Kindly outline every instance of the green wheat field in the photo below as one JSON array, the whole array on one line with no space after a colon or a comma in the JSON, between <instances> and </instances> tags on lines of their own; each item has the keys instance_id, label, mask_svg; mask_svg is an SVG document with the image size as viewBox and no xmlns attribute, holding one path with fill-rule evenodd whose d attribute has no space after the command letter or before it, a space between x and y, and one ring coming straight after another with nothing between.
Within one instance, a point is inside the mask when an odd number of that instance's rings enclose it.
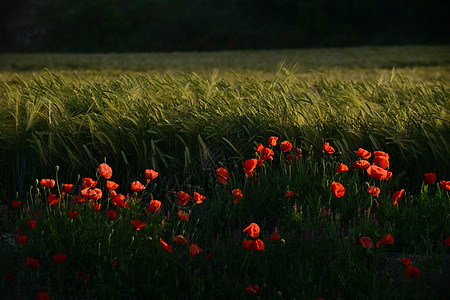
<instances>
[{"instance_id":1,"label":"green wheat field","mask_svg":"<svg viewBox=\"0 0 450 300\"><path fill-rule=\"evenodd\" d=\"M450 46L402 46L290 50L128 54L0 54L0 286L3 299L212 299L247 298L278 299L438 299L450 294Z\"/></svg>"}]
</instances>

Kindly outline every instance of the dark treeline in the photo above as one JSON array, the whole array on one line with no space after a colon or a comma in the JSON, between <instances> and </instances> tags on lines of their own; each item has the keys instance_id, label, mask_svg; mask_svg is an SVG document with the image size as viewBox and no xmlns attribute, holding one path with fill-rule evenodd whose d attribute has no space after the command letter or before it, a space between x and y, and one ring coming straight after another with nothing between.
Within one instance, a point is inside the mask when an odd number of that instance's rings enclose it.
<instances>
[{"instance_id":1,"label":"dark treeline","mask_svg":"<svg viewBox=\"0 0 450 300\"><path fill-rule=\"evenodd\" d=\"M154 0L4 0L0 5L0 51L106 52L219 50L230 49L261 49L373 45L430 44L447 44L450 40L448 31L450 27L448 15L450 7L447 1L413 0L408 1L394 0L343 0L337 1L321 0Z\"/></svg>"}]
</instances>

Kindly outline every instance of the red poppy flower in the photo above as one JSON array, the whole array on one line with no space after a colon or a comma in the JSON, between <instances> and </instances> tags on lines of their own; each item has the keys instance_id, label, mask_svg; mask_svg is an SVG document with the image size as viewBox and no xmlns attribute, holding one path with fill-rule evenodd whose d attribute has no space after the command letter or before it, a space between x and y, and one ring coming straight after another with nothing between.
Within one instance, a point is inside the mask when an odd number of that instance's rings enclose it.
<instances>
[{"instance_id":1,"label":"red poppy flower","mask_svg":"<svg viewBox=\"0 0 450 300\"><path fill-rule=\"evenodd\" d=\"M243 164L244 171L247 173L252 171L256 168L257 164L257 159L247 159Z\"/></svg>"},{"instance_id":2,"label":"red poppy flower","mask_svg":"<svg viewBox=\"0 0 450 300\"><path fill-rule=\"evenodd\" d=\"M284 161L285 165L289 164L288 163L292 166L294 162L294 156L291 154L289 154L285 156Z\"/></svg>"},{"instance_id":3,"label":"red poppy flower","mask_svg":"<svg viewBox=\"0 0 450 300\"><path fill-rule=\"evenodd\" d=\"M50 205L55 205L59 203L59 199L57 197L54 193L50 193L47 200Z\"/></svg>"},{"instance_id":4,"label":"red poppy flower","mask_svg":"<svg viewBox=\"0 0 450 300\"><path fill-rule=\"evenodd\" d=\"M31 257L27 257L26 262L27 267L35 268L35 269L39 267L40 265L40 263L38 259L35 259Z\"/></svg>"},{"instance_id":5,"label":"red poppy flower","mask_svg":"<svg viewBox=\"0 0 450 300\"><path fill-rule=\"evenodd\" d=\"M27 221L27 225L29 229L34 229L36 226L36 221L32 220L31 219L28 223Z\"/></svg>"},{"instance_id":6,"label":"red poppy flower","mask_svg":"<svg viewBox=\"0 0 450 300\"><path fill-rule=\"evenodd\" d=\"M281 142L280 146L283 152L286 152L292 149L293 145L288 141L285 141Z\"/></svg>"},{"instance_id":7,"label":"red poppy flower","mask_svg":"<svg viewBox=\"0 0 450 300\"><path fill-rule=\"evenodd\" d=\"M54 257L53 258L55 262L59 264L63 263L67 259L67 255L65 254L56 254L52 256Z\"/></svg>"},{"instance_id":8,"label":"red poppy flower","mask_svg":"<svg viewBox=\"0 0 450 300\"><path fill-rule=\"evenodd\" d=\"M372 249L373 248L373 244L372 240L368 237L361 237L363 238L359 238L361 239L359 240L361 244L362 244L364 248L368 249Z\"/></svg>"},{"instance_id":9,"label":"red poppy flower","mask_svg":"<svg viewBox=\"0 0 450 300\"><path fill-rule=\"evenodd\" d=\"M260 158L258 162L258 165L260 166L263 164L261 163L260 165L260 161L264 162L265 160L269 159L273 160L274 152L271 148L264 148L262 151Z\"/></svg>"},{"instance_id":10,"label":"red poppy flower","mask_svg":"<svg viewBox=\"0 0 450 300\"><path fill-rule=\"evenodd\" d=\"M336 169L336 174L339 174L347 171L350 169L343 163L341 163Z\"/></svg>"},{"instance_id":11,"label":"red poppy flower","mask_svg":"<svg viewBox=\"0 0 450 300\"><path fill-rule=\"evenodd\" d=\"M259 143L255 150L255 152L259 153L260 152L264 149L264 146L260 143Z\"/></svg>"},{"instance_id":12,"label":"red poppy flower","mask_svg":"<svg viewBox=\"0 0 450 300\"><path fill-rule=\"evenodd\" d=\"M396 191L392 196L394 206L397 205L398 200L403 197L403 196L405 192L405 190L403 189L399 191Z\"/></svg>"},{"instance_id":13,"label":"red poppy flower","mask_svg":"<svg viewBox=\"0 0 450 300\"><path fill-rule=\"evenodd\" d=\"M364 160L359 160L352 164L353 169L354 168L357 168L363 170L367 170L369 168L370 164L368 161Z\"/></svg>"},{"instance_id":14,"label":"red poppy flower","mask_svg":"<svg viewBox=\"0 0 450 300\"><path fill-rule=\"evenodd\" d=\"M95 211L99 211L101 207L101 204L99 203L92 203L93 210Z\"/></svg>"},{"instance_id":15,"label":"red poppy flower","mask_svg":"<svg viewBox=\"0 0 450 300\"><path fill-rule=\"evenodd\" d=\"M99 167L99 171L98 171L100 175L107 179L110 179L112 176L112 168L108 165L105 163L101 163Z\"/></svg>"},{"instance_id":16,"label":"red poppy flower","mask_svg":"<svg viewBox=\"0 0 450 300\"><path fill-rule=\"evenodd\" d=\"M443 180L439 182L440 186L443 190L450 191L450 181L443 181Z\"/></svg>"},{"instance_id":17,"label":"red poppy flower","mask_svg":"<svg viewBox=\"0 0 450 300\"><path fill-rule=\"evenodd\" d=\"M146 169L145 172L145 176L147 180L148 183L151 180L153 180L158 177L159 173L151 169Z\"/></svg>"},{"instance_id":18,"label":"red poppy flower","mask_svg":"<svg viewBox=\"0 0 450 300\"><path fill-rule=\"evenodd\" d=\"M276 142L277 143L278 138L279 137L271 136L268 141L268 145L270 146L274 146L272 147L276 146Z\"/></svg>"},{"instance_id":19,"label":"red poppy flower","mask_svg":"<svg viewBox=\"0 0 450 300\"><path fill-rule=\"evenodd\" d=\"M410 267L407 268L405 272L405 276L408 278L415 278L419 276L419 269L415 267L410 266Z\"/></svg>"},{"instance_id":20,"label":"red poppy flower","mask_svg":"<svg viewBox=\"0 0 450 300\"><path fill-rule=\"evenodd\" d=\"M118 195L113 196L111 192L111 202L115 205L121 208L122 208L126 207L125 198L125 196L121 194L116 194Z\"/></svg>"},{"instance_id":21,"label":"red poppy flower","mask_svg":"<svg viewBox=\"0 0 450 300\"><path fill-rule=\"evenodd\" d=\"M97 182L90 178L83 178L82 190L83 189L90 188L94 188L96 186Z\"/></svg>"},{"instance_id":22,"label":"red poppy flower","mask_svg":"<svg viewBox=\"0 0 450 300\"><path fill-rule=\"evenodd\" d=\"M394 243L394 240L391 234L388 234L384 236L381 240L376 243L376 247L379 248L380 244L386 244L390 245Z\"/></svg>"},{"instance_id":23,"label":"red poppy flower","mask_svg":"<svg viewBox=\"0 0 450 300\"><path fill-rule=\"evenodd\" d=\"M186 213L180 210L177 214L177 215L182 221L187 222L189 219L189 214Z\"/></svg>"},{"instance_id":24,"label":"red poppy flower","mask_svg":"<svg viewBox=\"0 0 450 300\"><path fill-rule=\"evenodd\" d=\"M40 182L41 185L48 188L52 188L54 187L56 183L55 180L51 179L42 179Z\"/></svg>"},{"instance_id":25,"label":"red poppy flower","mask_svg":"<svg viewBox=\"0 0 450 300\"><path fill-rule=\"evenodd\" d=\"M413 266L412 265L412 263L410 258L404 257L401 260L402 265L406 266L407 267Z\"/></svg>"},{"instance_id":26,"label":"red poppy flower","mask_svg":"<svg viewBox=\"0 0 450 300\"><path fill-rule=\"evenodd\" d=\"M243 197L243 195L240 189L235 189L232 191L233 197L234 195L234 199L233 203L236 204L240 201L239 200Z\"/></svg>"},{"instance_id":27,"label":"red poppy flower","mask_svg":"<svg viewBox=\"0 0 450 300\"><path fill-rule=\"evenodd\" d=\"M378 166L371 164L366 170L367 173L372 177L376 179L382 180L386 180L390 178L392 174L392 173Z\"/></svg>"},{"instance_id":28,"label":"red poppy flower","mask_svg":"<svg viewBox=\"0 0 450 300\"><path fill-rule=\"evenodd\" d=\"M269 236L270 241L271 240L280 240L281 238L281 237L278 233L275 232L273 233Z\"/></svg>"},{"instance_id":29,"label":"red poppy flower","mask_svg":"<svg viewBox=\"0 0 450 300\"><path fill-rule=\"evenodd\" d=\"M261 251L265 251L265 245L262 240L258 239L256 240L255 241L255 242L253 246L253 250Z\"/></svg>"},{"instance_id":30,"label":"red poppy flower","mask_svg":"<svg viewBox=\"0 0 450 300\"><path fill-rule=\"evenodd\" d=\"M83 197L92 201L96 201L100 199L102 196L102 191L98 188L86 188L81 190L81 194Z\"/></svg>"},{"instance_id":31,"label":"red poppy flower","mask_svg":"<svg viewBox=\"0 0 450 300\"><path fill-rule=\"evenodd\" d=\"M227 178L228 180L229 175L226 169L222 168L218 168L217 170L216 168L216 173L218 176L217 178L220 183L224 185L225 185Z\"/></svg>"},{"instance_id":32,"label":"red poppy flower","mask_svg":"<svg viewBox=\"0 0 450 300\"><path fill-rule=\"evenodd\" d=\"M380 167L384 169L388 169L389 167L389 159L384 156L375 156L373 160L373 163L375 163L380 166Z\"/></svg>"},{"instance_id":33,"label":"red poppy flower","mask_svg":"<svg viewBox=\"0 0 450 300\"><path fill-rule=\"evenodd\" d=\"M357 151L356 155L361 158L366 159L370 158L371 157L371 153L368 151L364 149L360 148Z\"/></svg>"},{"instance_id":34,"label":"red poppy flower","mask_svg":"<svg viewBox=\"0 0 450 300\"><path fill-rule=\"evenodd\" d=\"M37 296L36 300L49 300L50 298L48 294L43 291L41 292L37 295Z\"/></svg>"},{"instance_id":35,"label":"red poppy flower","mask_svg":"<svg viewBox=\"0 0 450 300\"><path fill-rule=\"evenodd\" d=\"M296 154L295 155L297 159L301 158L302 156L301 152L300 151L299 147L296 147Z\"/></svg>"},{"instance_id":36,"label":"red poppy flower","mask_svg":"<svg viewBox=\"0 0 450 300\"><path fill-rule=\"evenodd\" d=\"M379 197L380 191L380 189L379 188L374 186L370 186L367 191L370 194L375 197Z\"/></svg>"},{"instance_id":37,"label":"red poppy flower","mask_svg":"<svg viewBox=\"0 0 450 300\"><path fill-rule=\"evenodd\" d=\"M161 237L160 239L160 243L162 247L163 250L170 253L173 252L172 247L165 242Z\"/></svg>"},{"instance_id":38,"label":"red poppy flower","mask_svg":"<svg viewBox=\"0 0 450 300\"><path fill-rule=\"evenodd\" d=\"M77 211L72 211L68 213L68 217L74 220L78 219L77 218Z\"/></svg>"},{"instance_id":39,"label":"red poppy flower","mask_svg":"<svg viewBox=\"0 0 450 300\"><path fill-rule=\"evenodd\" d=\"M289 191L286 191L286 196L289 198L291 198L295 193L291 191L287 190Z\"/></svg>"},{"instance_id":40,"label":"red poppy flower","mask_svg":"<svg viewBox=\"0 0 450 300\"><path fill-rule=\"evenodd\" d=\"M12 206L14 210L20 209L19 208L21 205L21 201L12 201Z\"/></svg>"},{"instance_id":41,"label":"red poppy flower","mask_svg":"<svg viewBox=\"0 0 450 300\"><path fill-rule=\"evenodd\" d=\"M181 205L182 206L186 205L191 198L188 194L183 191L179 191L177 197L177 204Z\"/></svg>"},{"instance_id":42,"label":"red poppy flower","mask_svg":"<svg viewBox=\"0 0 450 300\"><path fill-rule=\"evenodd\" d=\"M71 198L73 199L73 203L76 204L80 204L85 202L87 200L84 197L80 196L75 196L75 195Z\"/></svg>"},{"instance_id":43,"label":"red poppy flower","mask_svg":"<svg viewBox=\"0 0 450 300\"><path fill-rule=\"evenodd\" d=\"M389 156L386 152L380 151L375 151L373 152L374 156L382 156L389 160Z\"/></svg>"},{"instance_id":44,"label":"red poppy flower","mask_svg":"<svg viewBox=\"0 0 450 300\"><path fill-rule=\"evenodd\" d=\"M344 196L345 193L345 189L343 185L337 182L335 182L333 181L330 187L330 189L335 196L339 198Z\"/></svg>"},{"instance_id":45,"label":"red poppy flower","mask_svg":"<svg viewBox=\"0 0 450 300\"><path fill-rule=\"evenodd\" d=\"M135 181L131 183L131 189L135 192L140 192L145 189L145 186L141 183L139 181Z\"/></svg>"},{"instance_id":46,"label":"red poppy flower","mask_svg":"<svg viewBox=\"0 0 450 300\"><path fill-rule=\"evenodd\" d=\"M323 148L322 152L326 152L330 154L331 154L335 153L335 149L331 146L330 146L328 142L325 142Z\"/></svg>"},{"instance_id":47,"label":"red poppy flower","mask_svg":"<svg viewBox=\"0 0 450 300\"><path fill-rule=\"evenodd\" d=\"M444 241L444 246L449 247L450 247L450 236L448 236Z\"/></svg>"},{"instance_id":48,"label":"red poppy flower","mask_svg":"<svg viewBox=\"0 0 450 300\"><path fill-rule=\"evenodd\" d=\"M250 225L243 230L243 232L245 232L250 236L254 238L257 238L259 236L260 232L260 227L255 223L251 223Z\"/></svg>"},{"instance_id":49,"label":"red poppy flower","mask_svg":"<svg viewBox=\"0 0 450 300\"><path fill-rule=\"evenodd\" d=\"M73 185L74 184L63 184L63 191L66 193L70 193L72 191Z\"/></svg>"},{"instance_id":50,"label":"red poppy flower","mask_svg":"<svg viewBox=\"0 0 450 300\"><path fill-rule=\"evenodd\" d=\"M146 211L147 214L151 213L149 212L154 212L158 211L161 205L161 201L157 200L152 200L151 199L150 204L149 208Z\"/></svg>"},{"instance_id":51,"label":"red poppy flower","mask_svg":"<svg viewBox=\"0 0 450 300\"><path fill-rule=\"evenodd\" d=\"M187 245L187 240L184 236L180 235L176 235L174 238L174 241L178 243L183 245Z\"/></svg>"},{"instance_id":52,"label":"red poppy flower","mask_svg":"<svg viewBox=\"0 0 450 300\"><path fill-rule=\"evenodd\" d=\"M111 220L112 220L116 219L117 215L117 212L113 210L110 210L106 213L108 214L108 218Z\"/></svg>"},{"instance_id":53,"label":"red poppy flower","mask_svg":"<svg viewBox=\"0 0 450 300\"><path fill-rule=\"evenodd\" d=\"M23 235L19 235L18 238L18 240L19 244L24 245L26 243L27 239L27 237Z\"/></svg>"},{"instance_id":54,"label":"red poppy flower","mask_svg":"<svg viewBox=\"0 0 450 300\"><path fill-rule=\"evenodd\" d=\"M140 229L146 225L144 222L143 222L139 220L131 220L132 225L134 226L135 230L142 230Z\"/></svg>"},{"instance_id":55,"label":"red poppy flower","mask_svg":"<svg viewBox=\"0 0 450 300\"><path fill-rule=\"evenodd\" d=\"M191 256L194 257L203 251L203 249L202 249L196 245L195 244L191 244L189 247L189 251Z\"/></svg>"},{"instance_id":56,"label":"red poppy flower","mask_svg":"<svg viewBox=\"0 0 450 300\"><path fill-rule=\"evenodd\" d=\"M110 191L117 189L119 186L119 184L118 184L113 181L107 180L106 185L107 189Z\"/></svg>"},{"instance_id":57,"label":"red poppy flower","mask_svg":"<svg viewBox=\"0 0 450 300\"><path fill-rule=\"evenodd\" d=\"M199 193L195 192L193 193L194 197L194 201L198 204L201 204L206 197L203 195Z\"/></svg>"},{"instance_id":58,"label":"red poppy flower","mask_svg":"<svg viewBox=\"0 0 450 300\"><path fill-rule=\"evenodd\" d=\"M242 242L244 249L248 251L252 251L254 247L255 241L253 240L248 240L244 239Z\"/></svg>"},{"instance_id":59,"label":"red poppy flower","mask_svg":"<svg viewBox=\"0 0 450 300\"><path fill-rule=\"evenodd\" d=\"M425 174L424 175L426 184L431 185L433 185L435 182L437 178L436 174L434 173L427 173Z\"/></svg>"},{"instance_id":60,"label":"red poppy flower","mask_svg":"<svg viewBox=\"0 0 450 300\"><path fill-rule=\"evenodd\" d=\"M254 294L257 295L260 289L258 285L250 285L250 286L246 288L246 293L250 294Z\"/></svg>"}]
</instances>

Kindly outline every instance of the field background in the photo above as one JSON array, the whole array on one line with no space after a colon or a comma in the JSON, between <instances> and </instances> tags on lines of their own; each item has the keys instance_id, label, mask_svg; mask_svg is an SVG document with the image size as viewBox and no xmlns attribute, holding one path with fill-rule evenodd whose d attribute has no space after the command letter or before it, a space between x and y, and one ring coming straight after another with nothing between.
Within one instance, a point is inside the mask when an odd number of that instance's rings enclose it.
<instances>
[{"instance_id":1,"label":"field background","mask_svg":"<svg viewBox=\"0 0 450 300\"><path fill-rule=\"evenodd\" d=\"M105 158L125 178L136 176L149 167L165 171L178 185L187 182L202 182L204 171L210 172L220 165L233 166L251 153L256 143L273 135L294 140L306 150L319 154L324 141L328 141L350 159L358 147L389 152L396 164L391 167L407 172L402 179L419 188L423 173L433 171L444 177L448 175L450 146L449 112L450 46L405 46L401 47L369 47L287 50L234 51L217 52L112 54L0 54L0 75L1 117L0 140L2 144L0 176L2 202L17 196L24 197L29 186L37 178L52 177L56 165L60 166L60 175L69 180L79 174L85 174Z\"/></svg>"}]
</instances>

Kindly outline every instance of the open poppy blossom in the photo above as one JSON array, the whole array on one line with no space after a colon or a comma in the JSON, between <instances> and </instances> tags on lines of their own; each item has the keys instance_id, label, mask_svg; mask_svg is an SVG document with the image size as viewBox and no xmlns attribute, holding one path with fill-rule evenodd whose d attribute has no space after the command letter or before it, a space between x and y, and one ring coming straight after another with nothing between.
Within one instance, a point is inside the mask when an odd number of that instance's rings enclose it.
<instances>
[{"instance_id":1,"label":"open poppy blossom","mask_svg":"<svg viewBox=\"0 0 450 300\"><path fill-rule=\"evenodd\" d=\"M242 242L244 249L248 251L254 251L252 250L261 251L265 251L265 246L262 240L259 239L255 240L248 240L244 239Z\"/></svg>"},{"instance_id":2,"label":"open poppy blossom","mask_svg":"<svg viewBox=\"0 0 450 300\"><path fill-rule=\"evenodd\" d=\"M264 147L260 142L256 148L255 149L256 154L257 153L261 152L264 148Z\"/></svg>"},{"instance_id":3,"label":"open poppy blossom","mask_svg":"<svg viewBox=\"0 0 450 300\"><path fill-rule=\"evenodd\" d=\"M31 220L28 222L27 221L27 225L29 229L33 229L35 228L37 223L35 222L37 221Z\"/></svg>"},{"instance_id":4,"label":"open poppy blossom","mask_svg":"<svg viewBox=\"0 0 450 300\"><path fill-rule=\"evenodd\" d=\"M372 178L381 180L385 180L389 179L392 175L392 173L376 165L372 164L366 170L366 171Z\"/></svg>"},{"instance_id":5,"label":"open poppy blossom","mask_svg":"<svg viewBox=\"0 0 450 300\"><path fill-rule=\"evenodd\" d=\"M66 193L70 193L72 191L73 185L74 184L63 184L63 191Z\"/></svg>"},{"instance_id":6,"label":"open poppy blossom","mask_svg":"<svg viewBox=\"0 0 450 300\"><path fill-rule=\"evenodd\" d=\"M243 195L240 189L234 189L232 192L234 199L233 203L236 204L240 201L239 200L243 197Z\"/></svg>"},{"instance_id":7,"label":"open poppy blossom","mask_svg":"<svg viewBox=\"0 0 450 300\"><path fill-rule=\"evenodd\" d=\"M141 228L143 228L146 224L143 222L139 220L131 220L131 223L135 229L136 230L141 230Z\"/></svg>"},{"instance_id":8,"label":"open poppy blossom","mask_svg":"<svg viewBox=\"0 0 450 300\"><path fill-rule=\"evenodd\" d=\"M437 178L436 174L434 173L426 173L424 174L425 182L425 183L429 185L433 185L435 182Z\"/></svg>"},{"instance_id":9,"label":"open poppy blossom","mask_svg":"<svg viewBox=\"0 0 450 300\"><path fill-rule=\"evenodd\" d=\"M330 154L331 154L335 153L335 149L331 146L330 146L328 142L325 142L323 148L322 152L326 152Z\"/></svg>"},{"instance_id":10,"label":"open poppy blossom","mask_svg":"<svg viewBox=\"0 0 450 300\"><path fill-rule=\"evenodd\" d=\"M19 235L18 238L18 240L19 244L24 245L26 243L27 239L27 237L23 235Z\"/></svg>"},{"instance_id":11,"label":"open poppy blossom","mask_svg":"<svg viewBox=\"0 0 450 300\"><path fill-rule=\"evenodd\" d=\"M153 180L158 177L159 173L151 169L146 169L145 172L145 176L147 180L148 183L151 180Z\"/></svg>"},{"instance_id":12,"label":"open poppy blossom","mask_svg":"<svg viewBox=\"0 0 450 300\"><path fill-rule=\"evenodd\" d=\"M132 191L136 192L140 192L145 189L145 186L141 183L139 181L135 181L131 183L131 187Z\"/></svg>"},{"instance_id":13,"label":"open poppy blossom","mask_svg":"<svg viewBox=\"0 0 450 300\"><path fill-rule=\"evenodd\" d=\"M52 188L54 187L56 183L55 180L51 179L42 179L40 182L41 185L47 188Z\"/></svg>"},{"instance_id":14,"label":"open poppy blossom","mask_svg":"<svg viewBox=\"0 0 450 300\"><path fill-rule=\"evenodd\" d=\"M373 247L373 243L371 239L372 238L366 237L361 237L363 238L359 238L361 239L359 240L361 244L362 244L364 248L368 249L372 249Z\"/></svg>"},{"instance_id":15,"label":"open poppy blossom","mask_svg":"<svg viewBox=\"0 0 450 300\"><path fill-rule=\"evenodd\" d=\"M294 156L291 154L289 154L285 156L284 161L285 165L288 165L288 163L292 166L294 162Z\"/></svg>"},{"instance_id":16,"label":"open poppy blossom","mask_svg":"<svg viewBox=\"0 0 450 300\"><path fill-rule=\"evenodd\" d=\"M106 183L107 190L111 191L117 189L119 186L119 184L118 184L113 181L108 180Z\"/></svg>"},{"instance_id":17,"label":"open poppy blossom","mask_svg":"<svg viewBox=\"0 0 450 300\"><path fill-rule=\"evenodd\" d=\"M72 211L67 214L69 218L73 219L74 220L78 219L77 218L77 213L78 215L77 211Z\"/></svg>"},{"instance_id":18,"label":"open poppy blossom","mask_svg":"<svg viewBox=\"0 0 450 300\"><path fill-rule=\"evenodd\" d=\"M384 156L375 156L373 160L373 163L377 164L379 166L384 169L388 169L389 167L389 159Z\"/></svg>"},{"instance_id":19,"label":"open poppy blossom","mask_svg":"<svg viewBox=\"0 0 450 300\"><path fill-rule=\"evenodd\" d=\"M331 192L337 197L339 198L344 196L345 192L345 188L344 187L341 183L335 182L333 181L330 187Z\"/></svg>"},{"instance_id":20,"label":"open poppy blossom","mask_svg":"<svg viewBox=\"0 0 450 300\"><path fill-rule=\"evenodd\" d=\"M49 300L50 298L48 294L46 292L42 291L37 295L36 300Z\"/></svg>"},{"instance_id":21,"label":"open poppy blossom","mask_svg":"<svg viewBox=\"0 0 450 300\"><path fill-rule=\"evenodd\" d=\"M83 178L82 190L83 189L89 188L93 188L97 185L97 181L92 180L94 179L88 178Z\"/></svg>"},{"instance_id":22,"label":"open poppy blossom","mask_svg":"<svg viewBox=\"0 0 450 300\"><path fill-rule=\"evenodd\" d=\"M289 198L291 198L295 193L291 191L287 190L289 191L286 191L286 196Z\"/></svg>"},{"instance_id":23,"label":"open poppy blossom","mask_svg":"<svg viewBox=\"0 0 450 300\"><path fill-rule=\"evenodd\" d=\"M203 195L197 192L195 192L193 193L194 197L194 202L198 203L196 204L201 204L206 197Z\"/></svg>"},{"instance_id":24,"label":"open poppy blossom","mask_svg":"<svg viewBox=\"0 0 450 300\"><path fill-rule=\"evenodd\" d=\"M259 167L260 166L261 166L265 160L269 159L273 160L274 152L271 148L264 148L262 151L261 155L257 163Z\"/></svg>"},{"instance_id":25,"label":"open poppy blossom","mask_svg":"<svg viewBox=\"0 0 450 300\"><path fill-rule=\"evenodd\" d=\"M52 256L54 257L53 258L55 262L59 264L63 263L67 259L67 255L65 254L56 254Z\"/></svg>"},{"instance_id":26,"label":"open poppy blossom","mask_svg":"<svg viewBox=\"0 0 450 300\"><path fill-rule=\"evenodd\" d=\"M102 191L98 188L86 188L81 190L81 195L85 198L90 200L91 201L95 201L99 200L102 196Z\"/></svg>"},{"instance_id":27,"label":"open poppy blossom","mask_svg":"<svg viewBox=\"0 0 450 300\"><path fill-rule=\"evenodd\" d=\"M121 194L118 194L114 196L113 195L111 192L111 202L115 205L121 208L125 208L126 206L125 200L125 196Z\"/></svg>"},{"instance_id":28,"label":"open poppy blossom","mask_svg":"<svg viewBox=\"0 0 450 300\"><path fill-rule=\"evenodd\" d=\"M450 181L443 181L443 180L439 182L441 189L448 191L450 191Z\"/></svg>"},{"instance_id":29,"label":"open poppy blossom","mask_svg":"<svg viewBox=\"0 0 450 300\"><path fill-rule=\"evenodd\" d=\"M177 215L182 221L187 222L189 219L189 214L186 213L180 210L177 214Z\"/></svg>"},{"instance_id":30,"label":"open poppy blossom","mask_svg":"<svg viewBox=\"0 0 450 300\"><path fill-rule=\"evenodd\" d=\"M260 227L255 223L251 223L250 225L243 230L243 232L247 233L250 236L254 238L257 238L259 236L260 232Z\"/></svg>"},{"instance_id":31,"label":"open poppy blossom","mask_svg":"<svg viewBox=\"0 0 450 300\"><path fill-rule=\"evenodd\" d=\"M290 142L286 140L286 141L281 142L280 146L283 152L286 152L292 149L293 146L291 142L290 144Z\"/></svg>"},{"instance_id":32,"label":"open poppy blossom","mask_svg":"<svg viewBox=\"0 0 450 300\"><path fill-rule=\"evenodd\" d=\"M99 203L92 203L93 210L95 211L99 211L101 207L101 204Z\"/></svg>"},{"instance_id":33,"label":"open poppy blossom","mask_svg":"<svg viewBox=\"0 0 450 300\"><path fill-rule=\"evenodd\" d=\"M243 164L243 169L248 178L252 177L253 176L255 172L254 170L257 164L257 159L247 159Z\"/></svg>"},{"instance_id":34,"label":"open poppy blossom","mask_svg":"<svg viewBox=\"0 0 450 300\"><path fill-rule=\"evenodd\" d=\"M272 147L276 146L277 140L279 139L277 138L279 137L271 136L268 141L269 146L273 146Z\"/></svg>"},{"instance_id":35,"label":"open poppy blossom","mask_svg":"<svg viewBox=\"0 0 450 300\"><path fill-rule=\"evenodd\" d=\"M12 201L12 208L15 210L19 209L19 208L21 205L21 201Z\"/></svg>"},{"instance_id":36,"label":"open poppy blossom","mask_svg":"<svg viewBox=\"0 0 450 300\"><path fill-rule=\"evenodd\" d=\"M216 173L218 177L217 178L220 183L224 185L225 185L227 178L228 180L229 175L226 169L222 168L218 168L217 170L216 168Z\"/></svg>"},{"instance_id":37,"label":"open poppy blossom","mask_svg":"<svg viewBox=\"0 0 450 300\"><path fill-rule=\"evenodd\" d=\"M115 220L117 216L117 212L113 210L110 210L106 213L108 214L108 218L111 220Z\"/></svg>"},{"instance_id":38,"label":"open poppy blossom","mask_svg":"<svg viewBox=\"0 0 450 300\"><path fill-rule=\"evenodd\" d=\"M371 153L368 151L364 149L360 148L357 151L356 155L361 158L366 159L370 158L371 157Z\"/></svg>"},{"instance_id":39,"label":"open poppy blossom","mask_svg":"<svg viewBox=\"0 0 450 300\"><path fill-rule=\"evenodd\" d=\"M35 269L39 267L40 265L40 263L38 259L34 259L33 257L27 257L26 259L26 263L27 267L30 267Z\"/></svg>"},{"instance_id":40,"label":"open poppy blossom","mask_svg":"<svg viewBox=\"0 0 450 300\"><path fill-rule=\"evenodd\" d=\"M379 188L374 186L370 186L367 191L370 194L375 197L379 197L380 191L380 189Z\"/></svg>"},{"instance_id":41,"label":"open poppy blossom","mask_svg":"<svg viewBox=\"0 0 450 300\"><path fill-rule=\"evenodd\" d=\"M394 206L397 205L398 200L403 197L403 196L405 192L405 190L403 189L399 191L396 191L392 196Z\"/></svg>"},{"instance_id":42,"label":"open poppy blossom","mask_svg":"<svg viewBox=\"0 0 450 300\"><path fill-rule=\"evenodd\" d=\"M336 172L336 174L339 174L347 171L350 169L343 163L342 163L337 167Z\"/></svg>"},{"instance_id":43,"label":"open poppy blossom","mask_svg":"<svg viewBox=\"0 0 450 300\"><path fill-rule=\"evenodd\" d=\"M173 251L172 247L165 242L161 237L160 239L160 243L163 250L170 253L173 252Z\"/></svg>"},{"instance_id":44,"label":"open poppy blossom","mask_svg":"<svg viewBox=\"0 0 450 300\"><path fill-rule=\"evenodd\" d=\"M150 203L149 207L147 208L146 213L149 214L151 212L155 212L159 210L161 205L161 201L157 200L151 200Z\"/></svg>"},{"instance_id":45,"label":"open poppy blossom","mask_svg":"<svg viewBox=\"0 0 450 300\"><path fill-rule=\"evenodd\" d=\"M413 266L412 265L412 263L410 258L404 257L401 260L402 265L406 266L407 267Z\"/></svg>"},{"instance_id":46,"label":"open poppy blossom","mask_svg":"<svg viewBox=\"0 0 450 300\"><path fill-rule=\"evenodd\" d=\"M189 252L192 257L194 257L203 251L203 249L194 244L191 244L189 247Z\"/></svg>"},{"instance_id":47,"label":"open poppy blossom","mask_svg":"<svg viewBox=\"0 0 450 300\"><path fill-rule=\"evenodd\" d=\"M369 162L366 160L359 160L354 163L352 163L352 167L355 168L363 170L367 170L370 166L370 162Z\"/></svg>"},{"instance_id":48,"label":"open poppy blossom","mask_svg":"<svg viewBox=\"0 0 450 300\"><path fill-rule=\"evenodd\" d=\"M175 242L183 245L187 245L187 240L184 236L180 235L176 235L174 238L174 240Z\"/></svg>"},{"instance_id":49,"label":"open poppy blossom","mask_svg":"<svg viewBox=\"0 0 450 300\"><path fill-rule=\"evenodd\" d=\"M247 294L253 294L257 295L260 289L258 285L251 285L245 289Z\"/></svg>"},{"instance_id":50,"label":"open poppy blossom","mask_svg":"<svg viewBox=\"0 0 450 300\"><path fill-rule=\"evenodd\" d=\"M381 240L376 243L376 247L379 248L380 244L387 244L389 245L394 243L394 240L391 234L386 234Z\"/></svg>"},{"instance_id":51,"label":"open poppy blossom","mask_svg":"<svg viewBox=\"0 0 450 300\"><path fill-rule=\"evenodd\" d=\"M47 202L51 205L55 205L59 203L59 199L57 197L54 193L50 193L47 199Z\"/></svg>"},{"instance_id":52,"label":"open poppy blossom","mask_svg":"<svg viewBox=\"0 0 450 300\"><path fill-rule=\"evenodd\" d=\"M408 278L415 278L419 276L419 272L420 273L418 268L410 266L410 267L407 268L405 272L405 276Z\"/></svg>"},{"instance_id":53,"label":"open poppy blossom","mask_svg":"<svg viewBox=\"0 0 450 300\"><path fill-rule=\"evenodd\" d=\"M280 240L281 238L281 237L278 233L275 232L273 233L269 236L270 241L271 240Z\"/></svg>"},{"instance_id":54,"label":"open poppy blossom","mask_svg":"<svg viewBox=\"0 0 450 300\"><path fill-rule=\"evenodd\" d=\"M101 163L99 167L99 175L103 176L104 178L109 179L112 177L112 168L108 165L105 163Z\"/></svg>"},{"instance_id":55,"label":"open poppy blossom","mask_svg":"<svg viewBox=\"0 0 450 300\"><path fill-rule=\"evenodd\" d=\"M182 205L180 206L185 206L187 203L191 198L188 194L183 191L179 191L177 197L177 204Z\"/></svg>"}]
</instances>

